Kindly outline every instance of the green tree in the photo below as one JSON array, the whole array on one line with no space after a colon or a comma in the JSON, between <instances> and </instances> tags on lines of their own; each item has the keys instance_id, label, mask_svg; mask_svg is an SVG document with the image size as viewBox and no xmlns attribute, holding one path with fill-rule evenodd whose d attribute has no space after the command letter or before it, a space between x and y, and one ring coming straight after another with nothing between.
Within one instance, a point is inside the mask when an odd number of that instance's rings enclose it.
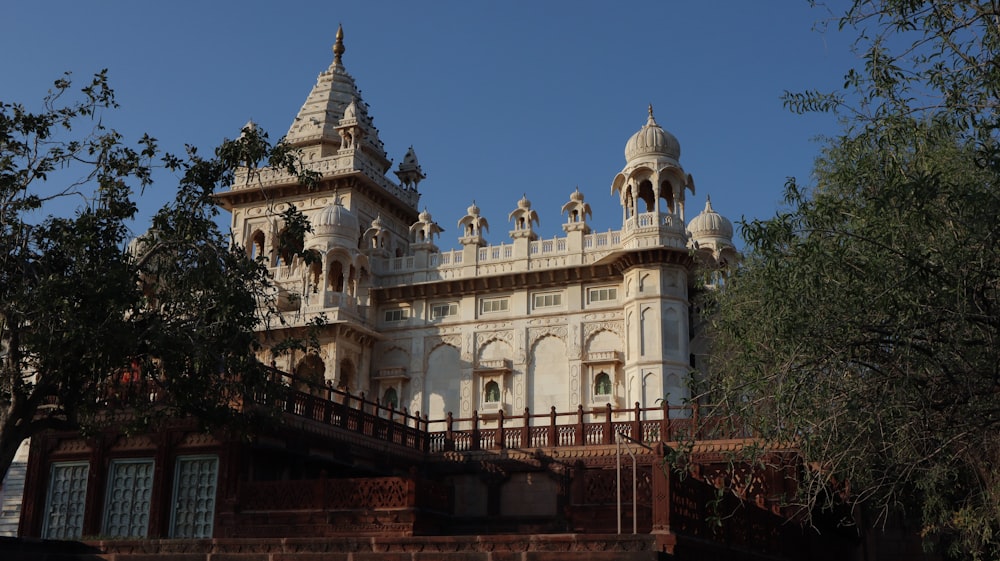
<instances>
[{"instance_id":1,"label":"green tree","mask_svg":"<svg viewBox=\"0 0 1000 561\"><path fill-rule=\"evenodd\" d=\"M249 125L238 139L224 142L211 157L203 157L191 146L183 158L160 153L154 139L146 135L133 147L101 124L102 114L117 105L104 73L75 93L67 76L56 82L38 113L16 103L0 103L0 478L7 470L20 443L43 429L93 430L111 424L142 429L164 417L193 415L209 426L245 427L259 417L240 406L256 392L271 388L268 373L256 359L259 344L254 333L274 313L272 285L263 262L253 260L218 230L213 192L238 180L254 181L254 171L263 164L299 173L305 182L316 179L299 168L295 153L282 143L272 146L264 134ZM136 196L152 184L158 166L180 177L176 198L155 214L149 231L129 244L129 224L137 212ZM42 218L49 202L73 196L86 200L73 215ZM300 214L291 216L302 230L309 228Z\"/></svg>"},{"instance_id":2,"label":"green tree","mask_svg":"<svg viewBox=\"0 0 1000 561\"><path fill-rule=\"evenodd\" d=\"M708 294L715 348L705 397L749 424L766 447L794 444L807 464L797 500L808 512L847 499L868 524L900 513L921 518L924 537L958 557L993 558L1000 556L1000 351L1000 152L997 148L997 96L1000 85L1000 4L982 1L855 0L836 24L858 32L857 46L865 66L847 73L843 92L787 94L786 102L793 111L834 111L844 118L845 133L828 141L816 166L814 187L804 188L790 180L786 192L787 207L772 218L742 224L748 255L723 290Z\"/></svg>"}]
</instances>

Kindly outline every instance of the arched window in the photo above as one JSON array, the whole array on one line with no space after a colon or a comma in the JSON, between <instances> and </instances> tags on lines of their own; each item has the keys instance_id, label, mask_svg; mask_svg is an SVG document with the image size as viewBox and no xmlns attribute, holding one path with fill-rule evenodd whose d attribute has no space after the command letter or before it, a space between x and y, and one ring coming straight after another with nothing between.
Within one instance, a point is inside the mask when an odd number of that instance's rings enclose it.
<instances>
[{"instance_id":1,"label":"arched window","mask_svg":"<svg viewBox=\"0 0 1000 561\"><path fill-rule=\"evenodd\" d=\"M600 396L607 396L612 394L612 385L609 373L601 372L595 377L594 394Z\"/></svg>"},{"instance_id":2,"label":"arched window","mask_svg":"<svg viewBox=\"0 0 1000 561\"><path fill-rule=\"evenodd\" d=\"M339 382L336 386L343 391L350 391L354 388L355 382L355 368L353 363L349 359L345 359L340 362L340 371Z\"/></svg>"},{"instance_id":3,"label":"arched window","mask_svg":"<svg viewBox=\"0 0 1000 561\"><path fill-rule=\"evenodd\" d=\"M660 186L660 196L666 201L668 210L671 212L675 212L674 197L673 188L671 184L667 181L663 181Z\"/></svg>"},{"instance_id":4,"label":"arched window","mask_svg":"<svg viewBox=\"0 0 1000 561\"><path fill-rule=\"evenodd\" d=\"M395 410L399 408L399 402L398 395L395 388L390 387L384 392L382 401L382 405L386 407L390 407Z\"/></svg>"},{"instance_id":5,"label":"arched window","mask_svg":"<svg viewBox=\"0 0 1000 561\"><path fill-rule=\"evenodd\" d=\"M343 270L343 265L338 261L334 260L329 264L328 283L330 289L336 292L342 292L344 287Z\"/></svg>"},{"instance_id":6,"label":"arched window","mask_svg":"<svg viewBox=\"0 0 1000 561\"><path fill-rule=\"evenodd\" d=\"M320 280L321 280L322 267L322 263L318 261L313 261L310 265L310 280L311 288L314 293L318 292Z\"/></svg>"},{"instance_id":7,"label":"arched window","mask_svg":"<svg viewBox=\"0 0 1000 561\"><path fill-rule=\"evenodd\" d=\"M500 403L500 391L499 384L495 381L491 381L486 384L485 389L485 403Z\"/></svg>"},{"instance_id":8,"label":"arched window","mask_svg":"<svg viewBox=\"0 0 1000 561\"><path fill-rule=\"evenodd\" d=\"M265 258L265 236L263 232L257 229L252 235L249 250L251 259L261 259Z\"/></svg>"},{"instance_id":9,"label":"arched window","mask_svg":"<svg viewBox=\"0 0 1000 561\"><path fill-rule=\"evenodd\" d=\"M294 370L294 373L299 380L296 384L294 388L300 391L309 392L317 388L322 387L325 375L325 365L322 359L316 353L309 353L304 358L299 361Z\"/></svg>"},{"instance_id":10,"label":"arched window","mask_svg":"<svg viewBox=\"0 0 1000 561\"><path fill-rule=\"evenodd\" d=\"M286 227L278 233L278 261L275 265L291 265L293 257L302 252L304 244L304 240L301 236L297 236L291 232Z\"/></svg>"},{"instance_id":11,"label":"arched window","mask_svg":"<svg viewBox=\"0 0 1000 561\"><path fill-rule=\"evenodd\" d=\"M655 208L655 196L654 196L652 183L648 180L644 180L639 185L637 194L637 198L645 203L645 212L652 212Z\"/></svg>"}]
</instances>

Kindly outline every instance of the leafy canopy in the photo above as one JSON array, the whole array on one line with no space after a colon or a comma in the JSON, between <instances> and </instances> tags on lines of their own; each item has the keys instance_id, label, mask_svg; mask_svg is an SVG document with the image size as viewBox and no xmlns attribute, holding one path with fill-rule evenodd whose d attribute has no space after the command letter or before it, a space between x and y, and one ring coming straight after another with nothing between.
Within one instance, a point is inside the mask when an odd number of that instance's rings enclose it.
<instances>
[{"instance_id":1,"label":"leafy canopy","mask_svg":"<svg viewBox=\"0 0 1000 561\"><path fill-rule=\"evenodd\" d=\"M956 556L984 558L1000 556L1000 316L1000 152L997 148L997 94L1000 89L1000 6L976 1L855 0L837 24L856 31L865 67L848 72L843 92L787 94L786 103L794 111L835 111L844 118L844 134L828 141L815 167L815 185L808 189L791 180L786 189L786 208L770 219L742 224L748 256L721 291L709 295L715 341L706 397L751 424L766 444L796 444L808 466L797 500L808 509L829 505L831 487L840 490L871 522L900 514L921 519L924 536Z\"/></svg>"},{"instance_id":2,"label":"leafy canopy","mask_svg":"<svg viewBox=\"0 0 1000 561\"><path fill-rule=\"evenodd\" d=\"M282 143L270 145L266 135L249 125L237 140L226 141L208 158L189 146L184 158L161 153L154 139L146 135L133 147L102 124L101 115L117 106L104 72L75 93L68 75L58 81L36 113L17 103L0 103L0 476L5 473L21 441L49 428L93 430L128 419L132 428L143 428L165 416L195 416L207 426L223 425L238 430L256 422L261 409L241 407L255 393L271 388L269 374L256 359L259 343L254 333L276 312L265 262L253 260L217 228L213 192L238 180L255 181L255 170L265 164L299 174L306 183L317 179L301 168L295 152ZM129 244L129 224L137 213L136 195L151 185L156 167L164 167L180 178L175 199L155 214L149 231ZM85 201L72 216L49 216L38 222L48 202L72 196ZM291 210L287 217L303 235L309 225L301 214Z\"/></svg>"}]
</instances>

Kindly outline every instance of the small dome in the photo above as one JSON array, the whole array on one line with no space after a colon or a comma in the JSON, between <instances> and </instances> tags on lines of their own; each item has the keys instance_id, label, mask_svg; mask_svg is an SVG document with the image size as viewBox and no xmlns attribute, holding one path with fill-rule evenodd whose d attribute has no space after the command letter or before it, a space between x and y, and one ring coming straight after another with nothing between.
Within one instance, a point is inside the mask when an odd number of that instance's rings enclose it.
<instances>
[{"instance_id":1,"label":"small dome","mask_svg":"<svg viewBox=\"0 0 1000 561\"><path fill-rule=\"evenodd\" d=\"M578 186L575 191L570 195L570 200L574 202L580 202L584 201L584 195L580 192Z\"/></svg>"},{"instance_id":2,"label":"small dome","mask_svg":"<svg viewBox=\"0 0 1000 561\"><path fill-rule=\"evenodd\" d=\"M666 131L656 123L653 114L652 106L650 106L648 119L646 124L628 140L625 149L625 157L628 162L645 155L662 155L677 161L680 157L680 146L678 140L670 133Z\"/></svg>"},{"instance_id":3,"label":"small dome","mask_svg":"<svg viewBox=\"0 0 1000 561\"><path fill-rule=\"evenodd\" d=\"M403 161L399 165L399 171L419 170L420 166L414 150L411 145L404 156Z\"/></svg>"},{"instance_id":4,"label":"small dome","mask_svg":"<svg viewBox=\"0 0 1000 561\"><path fill-rule=\"evenodd\" d=\"M518 207L521 209L530 209L531 205L530 200L526 199L526 194L523 194L522 198L518 201Z\"/></svg>"},{"instance_id":5,"label":"small dome","mask_svg":"<svg viewBox=\"0 0 1000 561\"><path fill-rule=\"evenodd\" d=\"M425 209L418 216L419 221L423 223L429 223L432 221L432 217L425 207Z\"/></svg>"},{"instance_id":6,"label":"small dome","mask_svg":"<svg viewBox=\"0 0 1000 561\"><path fill-rule=\"evenodd\" d=\"M352 100L345 110L341 122L346 122L358 119L357 118L357 109L356 100Z\"/></svg>"},{"instance_id":7,"label":"small dome","mask_svg":"<svg viewBox=\"0 0 1000 561\"><path fill-rule=\"evenodd\" d=\"M356 246L360 230L358 217L343 205L339 197L333 203L322 210L313 222L315 237L332 237L341 238L344 244L351 247Z\"/></svg>"},{"instance_id":8,"label":"small dome","mask_svg":"<svg viewBox=\"0 0 1000 561\"><path fill-rule=\"evenodd\" d=\"M714 211L709 198L707 198L705 209L691 220L689 224L688 229L695 241L710 238L724 238L731 241L733 234L733 228L732 224L728 219Z\"/></svg>"},{"instance_id":9,"label":"small dome","mask_svg":"<svg viewBox=\"0 0 1000 561\"><path fill-rule=\"evenodd\" d=\"M473 202L471 206L467 208L467 213L468 215L477 216L480 214L480 208Z\"/></svg>"}]
</instances>

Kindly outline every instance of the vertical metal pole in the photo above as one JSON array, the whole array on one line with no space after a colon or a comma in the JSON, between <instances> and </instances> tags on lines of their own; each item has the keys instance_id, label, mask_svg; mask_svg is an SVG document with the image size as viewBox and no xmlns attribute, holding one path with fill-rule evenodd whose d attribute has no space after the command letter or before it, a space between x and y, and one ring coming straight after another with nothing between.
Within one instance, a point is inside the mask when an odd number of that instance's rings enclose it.
<instances>
[{"instance_id":1,"label":"vertical metal pole","mask_svg":"<svg viewBox=\"0 0 1000 561\"><path fill-rule=\"evenodd\" d=\"M633 535L637 535L637 460L633 452L632 456L633 470L633 487L632 491L633 517Z\"/></svg>"},{"instance_id":2,"label":"vertical metal pole","mask_svg":"<svg viewBox=\"0 0 1000 561\"><path fill-rule=\"evenodd\" d=\"M620 436L617 432L615 435L616 445L616 484L617 506L617 532L620 536L622 532L622 515L621 492L621 443Z\"/></svg>"}]
</instances>

